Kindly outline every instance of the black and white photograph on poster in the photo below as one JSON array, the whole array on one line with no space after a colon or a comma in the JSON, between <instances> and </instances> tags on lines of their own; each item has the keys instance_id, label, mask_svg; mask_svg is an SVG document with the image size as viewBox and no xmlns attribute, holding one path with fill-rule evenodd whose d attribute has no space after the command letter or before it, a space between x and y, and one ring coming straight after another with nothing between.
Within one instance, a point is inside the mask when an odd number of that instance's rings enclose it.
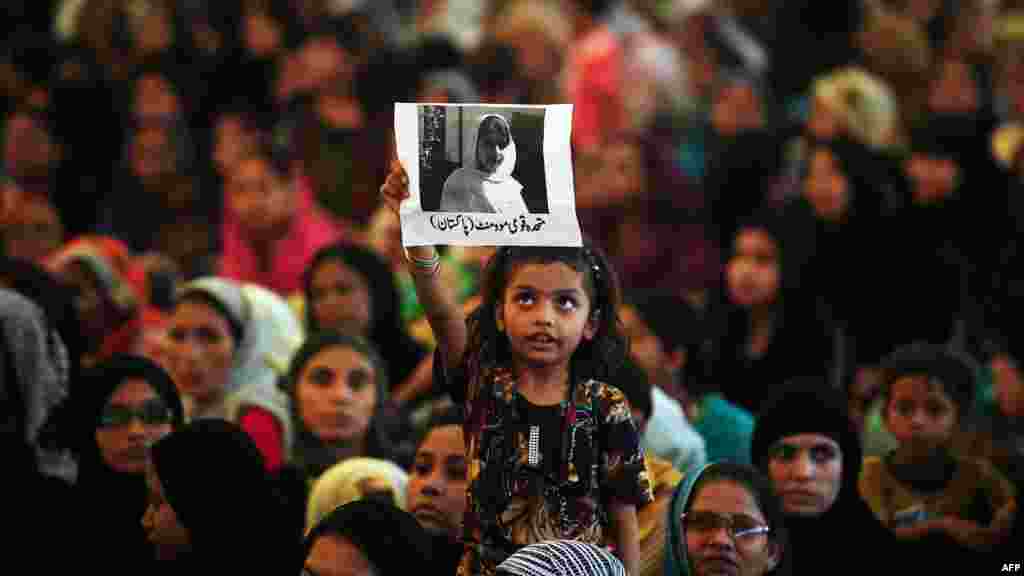
<instances>
[{"instance_id":1,"label":"black and white photograph on poster","mask_svg":"<svg viewBox=\"0 0 1024 576\"><path fill-rule=\"evenodd\" d=\"M395 123L398 156L409 177L410 197L401 205L402 237L405 246L432 244L469 245L543 245L580 246L582 238L575 208L570 145L572 105L563 105L403 104L396 104Z\"/></svg>"}]
</instances>

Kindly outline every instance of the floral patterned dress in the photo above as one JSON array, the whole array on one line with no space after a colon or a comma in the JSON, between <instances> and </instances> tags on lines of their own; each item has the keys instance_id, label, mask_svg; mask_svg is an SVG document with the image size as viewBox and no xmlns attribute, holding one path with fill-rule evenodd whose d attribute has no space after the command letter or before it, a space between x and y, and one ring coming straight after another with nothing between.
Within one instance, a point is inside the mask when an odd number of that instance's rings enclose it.
<instances>
[{"instance_id":1,"label":"floral patterned dress","mask_svg":"<svg viewBox=\"0 0 1024 576\"><path fill-rule=\"evenodd\" d=\"M485 369L479 378L469 380L464 369L445 374L441 367L439 375L455 401L464 403L467 416L464 426L469 486L464 524L465 552L459 566L458 576L491 576L503 557L515 549L532 543L557 539L579 540L601 546L612 544L606 537L608 503L612 500L641 507L654 500L652 486L646 470L638 433L621 391L608 384L593 380L580 382L573 388L573 402L561 405L562 427L554 435L563 439L558 449L564 457L554 465L558 477L533 475L522 472L530 466L530 443L525 426L505 425L509 406L519 405L516 380L508 368ZM488 458L489 430L506 429L510 443L505 449L503 472L495 470L495 460ZM496 499L505 501L495 523L487 521ZM493 535L496 530L505 546L495 547ZM577 467L592 460L591 474ZM435 358L435 366L444 366L439 358Z\"/></svg>"}]
</instances>

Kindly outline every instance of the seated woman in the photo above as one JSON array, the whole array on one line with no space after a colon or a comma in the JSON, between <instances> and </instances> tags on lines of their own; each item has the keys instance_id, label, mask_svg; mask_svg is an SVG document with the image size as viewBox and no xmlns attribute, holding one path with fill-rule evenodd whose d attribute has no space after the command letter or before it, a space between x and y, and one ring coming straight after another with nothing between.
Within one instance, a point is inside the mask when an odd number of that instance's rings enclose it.
<instances>
[{"instance_id":1,"label":"seated woman","mask_svg":"<svg viewBox=\"0 0 1024 576\"><path fill-rule=\"evenodd\" d=\"M117 355L106 360L88 372L62 407L58 425L61 442L74 452L80 464L75 491L75 511L83 523L80 536L87 543L79 560L89 567L116 574L126 574L138 570L149 572L155 569L156 551L147 539L140 520L149 502L144 473L148 446L183 425L183 407L169 374L152 362L138 356ZM104 550L112 542L118 542L119 554L114 563Z\"/></svg>"},{"instance_id":2,"label":"seated woman","mask_svg":"<svg viewBox=\"0 0 1024 576\"><path fill-rule=\"evenodd\" d=\"M718 462L707 465L691 474L678 485L673 496L668 537L665 542L665 576L706 576L729 572L729 564L733 573L754 576L790 573L791 554L782 508L767 479L755 469L746 465Z\"/></svg>"},{"instance_id":3,"label":"seated woman","mask_svg":"<svg viewBox=\"0 0 1024 576\"><path fill-rule=\"evenodd\" d=\"M222 278L205 277L186 284L179 291L174 310L169 321L167 359L177 386L186 404L186 411L190 420L213 417L235 422L250 434L261 451L269 469L276 469L288 459L292 434L287 399L276 386L279 374L285 370L292 353L302 341L301 327L285 301L268 290L252 285L241 285Z\"/></svg>"},{"instance_id":4,"label":"seated woman","mask_svg":"<svg viewBox=\"0 0 1024 576\"><path fill-rule=\"evenodd\" d=\"M333 465L352 458L365 457L396 461L407 465L414 448L410 445L404 452L394 443L393 420L382 410L387 397L385 364L373 347L363 340L333 332L322 332L307 339L292 360L284 386L290 401L290 413L294 428L294 437L289 443L293 448L290 462L308 482L312 482Z\"/></svg>"},{"instance_id":5,"label":"seated woman","mask_svg":"<svg viewBox=\"0 0 1024 576\"><path fill-rule=\"evenodd\" d=\"M529 212L522 194L522 185L512 176L517 160L516 147L508 120L496 114L487 114L481 117L474 145L474 166L458 168L445 181L441 194L440 211L448 212L496 213L510 215L524 214Z\"/></svg>"}]
</instances>

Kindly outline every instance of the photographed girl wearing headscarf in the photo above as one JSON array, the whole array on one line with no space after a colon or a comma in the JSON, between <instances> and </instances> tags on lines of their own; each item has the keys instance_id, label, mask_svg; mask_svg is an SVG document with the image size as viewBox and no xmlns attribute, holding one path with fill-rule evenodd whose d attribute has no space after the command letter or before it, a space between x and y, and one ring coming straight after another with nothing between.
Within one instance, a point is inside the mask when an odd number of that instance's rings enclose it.
<instances>
[{"instance_id":1,"label":"photographed girl wearing headscarf","mask_svg":"<svg viewBox=\"0 0 1024 576\"><path fill-rule=\"evenodd\" d=\"M117 355L103 362L85 374L60 412L66 419L59 424L62 436L79 458L79 474L75 490L76 516L86 524L78 534L85 540L82 550L87 569L119 574L150 572L156 559L155 550L148 541L140 521L148 503L144 472L148 446L183 425L183 408L173 381L165 371L149 360L137 356ZM118 545L118 559L112 563L106 551L112 542Z\"/></svg>"},{"instance_id":2,"label":"photographed girl wearing headscarf","mask_svg":"<svg viewBox=\"0 0 1024 576\"><path fill-rule=\"evenodd\" d=\"M497 114L485 114L480 119L472 149L474 153L473 166L456 169L445 181L441 195L440 211L448 212L495 213L510 215L524 214L529 212L522 194L522 185L512 175L517 162L516 144L512 137L511 127L507 119Z\"/></svg>"},{"instance_id":3,"label":"photographed girl wearing headscarf","mask_svg":"<svg viewBox=\"0 0 1024 576\"><path fill-rule=\"evenodd\" d=\"M237 423L251 435L263 454L269 468L275 469L289 458L292 434L287 398L277 387L278 376L286 369L292 353L302 341L301 327L287 303L269 290L250 284L239 284L223 278L205 277L186 284L178 291L177 301L168 326L168 359L175 382L184 398L189 419L216 417Z\"/></svg>"},{"instance_id":4,"label":"photographed girl wearing headscarf","mask_svg":"<svg viewBox=\"0 0 1024 576\"><path fill-rule=\"evenodd\" d=\"M220 419L199 419L163 438L153 445L145 470L150 502L141 520L150 541L157 546L160 556L174 573L202 574L251 573L286 574L298 554L302 527L286 518L291 512L279 494L277 483L264 472L265 465L259 450L245 431L235 425Z\"/></svg>"}]
</instances>

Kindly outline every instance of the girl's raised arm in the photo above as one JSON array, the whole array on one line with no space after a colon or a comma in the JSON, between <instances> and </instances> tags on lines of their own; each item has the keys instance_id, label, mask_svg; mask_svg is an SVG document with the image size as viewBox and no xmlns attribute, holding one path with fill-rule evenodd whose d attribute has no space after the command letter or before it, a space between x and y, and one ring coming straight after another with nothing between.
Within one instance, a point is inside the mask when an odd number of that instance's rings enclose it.
<instances>
[{"instance_id":1,"label":"girl's raised arm","mask_svg":"<svg viewBox=\"0 0 1024 576\"><path fill-rule=\"evenodd\" d=\"M438 346L447 368L454 370L461 366L467 343L468 335L463 308L458 304L454 287L445 285L442 275L438 274L440 264L438 251L432 246L416 246L407 248L407 265L414 282L418 298L433 332ZM393 160L389 174L380 191L385 203L397 214L402 200L408 197L408 178L404 169L397 160Z\"/></svg>"}]
</instances>

